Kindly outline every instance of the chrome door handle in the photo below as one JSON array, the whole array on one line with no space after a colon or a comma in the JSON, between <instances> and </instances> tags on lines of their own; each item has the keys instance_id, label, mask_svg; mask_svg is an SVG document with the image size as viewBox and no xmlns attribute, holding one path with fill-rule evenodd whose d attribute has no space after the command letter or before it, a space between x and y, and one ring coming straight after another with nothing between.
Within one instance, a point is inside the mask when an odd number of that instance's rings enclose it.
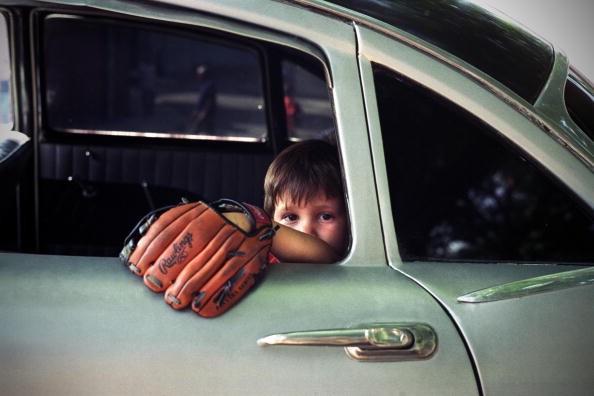
<instances>
[{"instance_id":1,"label":"chrome door handle","mask_svg":"<svg viewBox=\"0 0 594 396\"><path fill-rule=\"evenodd\" d=\"M357 326L353 328L305 331L275 334L260 338L257 342L259 346L287 345L310 346L338 346L345 347L345 351L350 358L362 361L394 361L424 359L430 357L435 350L437 343L434 330L426 324L412 323L370 323Z\"/></svg>"}]
</instances>

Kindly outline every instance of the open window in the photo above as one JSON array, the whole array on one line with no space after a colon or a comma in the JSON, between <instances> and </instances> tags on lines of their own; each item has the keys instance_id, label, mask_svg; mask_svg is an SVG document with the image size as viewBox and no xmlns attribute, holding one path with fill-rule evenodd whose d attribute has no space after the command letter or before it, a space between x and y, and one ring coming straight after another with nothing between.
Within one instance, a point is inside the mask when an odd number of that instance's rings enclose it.
<instances>
[{"instance_id":1,"label":"open window","mask_svg":"<svg viewBox=\"0 0 594 396\"><path fill-rule=\"evenodd\" d=\"M69 10L62 12L38 11L35 16L39 58L35 60L38 72L38 101L40 105L39 160L39 251L46 253L92 255L114 255L120 250L123 239L138 219L152 209L178 202L183 197L191 201L230 198L259 205L263 205L263 180L268 165L280 150L296 141L314 138L333 140L334 122L325 67L318 56L286 46L281 42L265 41L205 28L95 13L77 13ZM291 114L289 103L297 110Z\"/></svg>"}]
</instances>

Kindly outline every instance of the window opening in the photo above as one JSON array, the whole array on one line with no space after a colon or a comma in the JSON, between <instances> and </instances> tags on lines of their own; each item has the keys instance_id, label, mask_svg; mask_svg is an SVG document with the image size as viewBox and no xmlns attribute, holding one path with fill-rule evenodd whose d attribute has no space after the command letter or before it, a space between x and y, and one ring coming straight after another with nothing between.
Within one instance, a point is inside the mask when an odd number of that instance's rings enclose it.
<instances>
[{"instance_id":1,"label":"window opening","mask_svg":"<svg viewBox=\"0 0 594 396\"><path fill-rule=\"evenodd\" d=\"M406 261L424 260L500 261L521 262L594 263L594 216L589 208L545 171L533 164L532 159L504 139L489 127L462 109L380 65L374 64L373 69L392 208L401 258Z\"/></svg>"}]
</instances>

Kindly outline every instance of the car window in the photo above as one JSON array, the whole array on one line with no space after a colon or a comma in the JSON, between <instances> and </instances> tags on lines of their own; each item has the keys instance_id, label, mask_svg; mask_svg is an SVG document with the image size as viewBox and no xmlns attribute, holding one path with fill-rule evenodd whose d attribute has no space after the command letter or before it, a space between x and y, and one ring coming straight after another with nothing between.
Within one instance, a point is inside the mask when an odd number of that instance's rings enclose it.
<instances>
[{"instance_id":1,"label":"car window","mask_svg":"<svg viewBox=\"0 0 594 396\"><path fill-rule=\"evenodd\" d=\"M6 18L4 14L0 13L0 130L11 130L13 126L12 107L11 84L11 79L10 56L8 40L8 30Z\"/></svg>"},{"instance_id":2,"label":"car window","mask_svg":"<svg viewBox=\"0 0 594 396\"><path fill-rule=\"evenodd\" d=\"M287 137L292 141L300 141L310 139L327 139L334 134L334 123L333 116L322 68L305 67L289 60L283 60L282 65L284 101L287 126Z\"/></svg>"},{"instance_id":3,"label":"car window","mask_svg":"<svg viewBox=\"0 0 594 396\"><path fill-rule=\"evenodd\" d=\"M490 128L453 104L380 65L374 64L373 69L392 208L401 258L406 261L423 259L444 260L536 262L594 262L594 224L592 212L567 191L546 172L533 164L531 159Z\"/></svg>"},{"instance_id":4,"label":"car window","mask_svg":"<svg viewBox=\"0 0 594 396\"><path fill-rule=\"evenodd\" d=\"M151 29L145 25L104 20L99 18L59 15L47 15L43 22L45 69L45 83L46 127L63 132L93 133L220 140L265 141L267 133L259 54L254 50L200 33Z\"/></svg>"},{"instance_id":5,"label":"car window","mask_svg":"<svg viewBox=\"0 0 594 396\"><path fill-rule=\"evenodd\" d=\"M148 24L136 19L117 18L109 13L70 15L39 11L34 14L36 40L41 44L40 59L35 59L39 75L39 111L42 116L38 157L39 179L39 251L47 253L113 256L121 250L122 240L138 220L151 210L178 202L182 197L192 201L228 198L261 206L263 201L263 184L267 168L276 154L296 140L322 136L321 130L334 132L326 69L319 51L312 46L290 46L283 40L272 42L210 28L158 22ZM295 87L293 99L300 108L292 135L286 133L285 88L289 79ZM209 143L201 140L224 140ZM123 190L127 199L121 200Z\"/></svg>"},{"instance_id":6,"label":"car window","mask_svg":"<svg viewBox=\"0 0 594 396\"><path fill-rule=\"evenodd\" d=\"M586 83L576 74L570 73L565 88L565 104L570 115L573 120L591 139L594 139L594 89Z\"/></svg>"}]
</instances>

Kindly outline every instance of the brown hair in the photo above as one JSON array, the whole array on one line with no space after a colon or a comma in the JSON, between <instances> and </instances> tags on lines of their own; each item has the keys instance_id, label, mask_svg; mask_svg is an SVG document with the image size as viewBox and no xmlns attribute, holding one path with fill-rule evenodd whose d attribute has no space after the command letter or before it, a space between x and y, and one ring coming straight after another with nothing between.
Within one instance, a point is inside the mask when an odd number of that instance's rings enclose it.
<instances>
[{"instance_id":1,"label":"brown hair","mask_svg":"<svg viewBox=\"0 0 594 396\"><path fill-rule=\"evenodd\" d=\"M264 208L272 217L277 202L285 197L298 205L308 201L320 192L325 193L328 198L343 197L342 183L340 165L336 148L332 145L322 140L308 140L288 147L277 156L270 165L267 171L264 184L265 197Z\"/></svg>"}]
</instances>

